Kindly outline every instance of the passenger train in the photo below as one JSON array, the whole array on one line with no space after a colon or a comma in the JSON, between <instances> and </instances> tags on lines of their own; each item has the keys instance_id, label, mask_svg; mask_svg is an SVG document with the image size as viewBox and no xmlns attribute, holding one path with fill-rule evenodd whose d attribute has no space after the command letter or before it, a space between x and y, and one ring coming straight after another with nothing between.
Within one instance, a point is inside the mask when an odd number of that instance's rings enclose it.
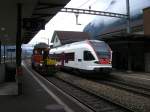
<instances>
[{"instance_id":1,"label":"passenger train","mask_svg":"<svg viewBox=\"0 0 150 112\"><path fill-rule=\"evenodd\" d=\"M104 41L94 40L86 40L84 41L76 42L68 44L53 48L49 51L49 55L50 55L53 57L55 57L57 63L56 63L58 67L68 69L75 69L86 72L99 72L108 73L111 71L112 67L112 51L110 47Z\"/></svg>"}]
</instances>

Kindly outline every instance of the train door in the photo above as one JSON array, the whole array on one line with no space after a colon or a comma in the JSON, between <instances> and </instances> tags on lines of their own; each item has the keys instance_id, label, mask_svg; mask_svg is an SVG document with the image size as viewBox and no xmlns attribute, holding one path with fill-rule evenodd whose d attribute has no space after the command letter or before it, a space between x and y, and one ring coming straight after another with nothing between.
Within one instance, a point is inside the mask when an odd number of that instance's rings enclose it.
<instances>
[{"instance_id":1,"label":"train door","mask_svg":"<svg viewBox=\"0 0 150 112\"><path fill-rule=\"evenodd\" d=\"M82 69L84 68L83 65L84 67L83 62L83 49L79 49L75 51L75 63L74 64L75 68Z\"/></svg>"},{"instance_id":2,"label":"train door","mask_svg":"<svg viewBox=\"0 0 150 112\"><path fill-rule=\"evenodd\" d=\"M63 51L60 56L61 66L62 67L64 67L65 57L65 53Z\"/></svg>"},{"instance_id":3,"label":"train door","mask_svg":"<svg viewBox=\"0 0 150 112\"><path fill-rule=\"evenodd\" d=\"M85 66L83 66L85 70L93 70L93 68L92 67L94 62L93 62L95 59L92 53L90 53L92 52L88 50L84 50L83 53L83 65Z\"/></svg>"}]
</instances>

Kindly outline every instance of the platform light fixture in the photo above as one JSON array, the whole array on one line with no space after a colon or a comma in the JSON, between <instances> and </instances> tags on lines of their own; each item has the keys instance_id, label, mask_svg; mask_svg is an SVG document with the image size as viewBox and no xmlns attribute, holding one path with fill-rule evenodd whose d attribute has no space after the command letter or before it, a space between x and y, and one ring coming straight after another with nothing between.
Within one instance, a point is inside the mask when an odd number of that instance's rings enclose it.
<instances>
[{"instance_id":1,"label":"platform light fixture","mask_svg":"<svg viewBox=\"0 0 150 112\"><path fill-rule=\"evenodd\" d=\"M5 31L7 29L5 27L1 27L1 31Z\"/></svg>"}]
</instances>

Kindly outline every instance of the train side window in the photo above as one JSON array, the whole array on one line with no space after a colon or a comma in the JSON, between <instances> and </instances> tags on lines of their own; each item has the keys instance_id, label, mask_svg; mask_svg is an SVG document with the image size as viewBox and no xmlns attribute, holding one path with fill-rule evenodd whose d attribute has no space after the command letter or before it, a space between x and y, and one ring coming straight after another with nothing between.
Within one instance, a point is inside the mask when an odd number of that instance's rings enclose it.
<instances>
[{"instance_id":1,"label":"train side window","mask_svg":"<svg viewBox=\"0 0 150 112\"><path fill-rule=\"evenodd\" d=\"M95 58L94 57L90 51L84 51L84 60L87 61L95 60Z\"/></svg>"},{"instance_id":2,"label":"train side window","mask_svg":"<svg viewBox=\"0 0 150 112\"><path fill-rule=\"evenodd\" d=\"M68 61L74 61L74 55L76 55L72 52L73 53L65 53L65 62L68 63Z\"/></svg>"},{"instance_id":3,"label":"train side window","mask_svg":"<svg viewBox=\"0 0 150 112\"><path fill-rule=\"evenodd\" d=\"M33 54L38 54L38 51L36 50L35 49Z\"/></svg>"}]
</instances>

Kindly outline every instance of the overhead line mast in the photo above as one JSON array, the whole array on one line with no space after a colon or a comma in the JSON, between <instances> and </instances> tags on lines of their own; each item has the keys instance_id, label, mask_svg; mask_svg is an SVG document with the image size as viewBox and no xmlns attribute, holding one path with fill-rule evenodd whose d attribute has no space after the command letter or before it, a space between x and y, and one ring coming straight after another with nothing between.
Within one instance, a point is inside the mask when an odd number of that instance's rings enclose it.
<instances>
[{"instance_id":1,"label":"overhead line mast","mask_svg":"<svg viewBox=\"0 0 150 112\"><path fill-rule=\"evenodd\" d=\"M63 8L59 11L62 12L74 13L83 14L88 14L93 15L106 16L110 17L123 18L127 19L128 17L128 15L124 14L116 13L101 11L91 10L83 9L69 8Z\"/></svg>"}]
</instances>

